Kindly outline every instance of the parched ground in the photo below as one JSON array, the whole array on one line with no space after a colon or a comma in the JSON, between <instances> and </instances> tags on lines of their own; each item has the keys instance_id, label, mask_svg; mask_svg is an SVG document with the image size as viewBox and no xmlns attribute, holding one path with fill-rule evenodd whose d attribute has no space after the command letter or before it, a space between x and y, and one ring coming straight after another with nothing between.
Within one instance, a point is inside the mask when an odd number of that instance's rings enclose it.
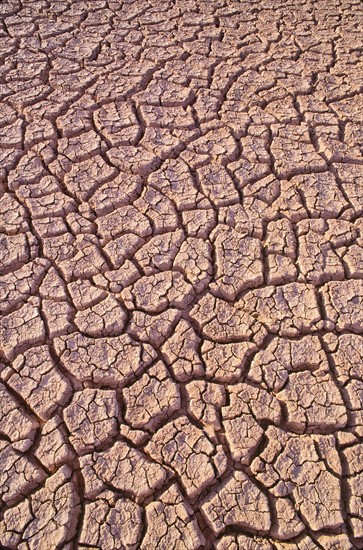
<instances>
[{"instance_id":1,"label":"parched ground","mask_svg":"<svg viewBox=\"0 0 363 550\"><path fill-rule=\"evenodd\" d=\"M0 548L24 550L315 550L363 549L363 107L362 97L363 5L357 0L107 0L2 0L0 7L1 104L0 263Z\"/></svg>"}]
</instances>

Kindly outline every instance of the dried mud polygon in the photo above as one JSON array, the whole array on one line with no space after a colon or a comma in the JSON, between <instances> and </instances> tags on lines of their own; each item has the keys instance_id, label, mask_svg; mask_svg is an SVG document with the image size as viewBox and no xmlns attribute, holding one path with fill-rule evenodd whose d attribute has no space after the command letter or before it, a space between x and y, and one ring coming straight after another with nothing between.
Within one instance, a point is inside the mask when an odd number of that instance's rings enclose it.
<instances>
[{"instance_id":1,"label":"dried mud polygon","mask_svg":"<svg viewBox=\"0 0 363 550\"><path fill-rule=\"evenodd\" d=\"M241 0L2 0L0 14L0 547L15 550L346 550L363 548L363 230L362 5L358 0Z\"/></svg>"}]
</instances>

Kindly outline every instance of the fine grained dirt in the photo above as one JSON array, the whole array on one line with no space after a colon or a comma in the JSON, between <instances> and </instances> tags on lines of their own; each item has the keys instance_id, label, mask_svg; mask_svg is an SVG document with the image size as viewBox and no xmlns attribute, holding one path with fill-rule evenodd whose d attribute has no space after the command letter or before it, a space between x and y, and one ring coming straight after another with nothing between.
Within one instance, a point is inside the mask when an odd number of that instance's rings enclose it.
<instances>
[{"instance_id":1,"label":"fine grained dirt","mask_svg":"<svg viewBox=\"0 0 363 550\"><path fill-rule=\"evenodd\" d=\"M363 201L362 4L357 0L135 0L3 0L0 7L1 104L0 243L0 548L26 550L203 550L345 550L363 548Z\"/></svg>"}]
</instances>

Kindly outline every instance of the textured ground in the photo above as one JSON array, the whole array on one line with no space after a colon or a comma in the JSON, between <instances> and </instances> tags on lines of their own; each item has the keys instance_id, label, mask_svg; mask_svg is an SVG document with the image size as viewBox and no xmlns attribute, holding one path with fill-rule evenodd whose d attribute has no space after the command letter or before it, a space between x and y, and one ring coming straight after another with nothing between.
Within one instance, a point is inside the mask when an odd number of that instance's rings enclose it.
<instances>
[{"instance_id":1,"label":"textured ground","mask_svg":"<svg viewBox=\"0 0 363 550\"><path fill-rule=\"evenodd\" d=\"M155 0L121 1L9 0L1 2L0 53L1 57L0 310L0 547L9 549L194 550L346 550L363 547L363 201L362 5L356 0L310 1Z\"/></svg>"}]
</instances>

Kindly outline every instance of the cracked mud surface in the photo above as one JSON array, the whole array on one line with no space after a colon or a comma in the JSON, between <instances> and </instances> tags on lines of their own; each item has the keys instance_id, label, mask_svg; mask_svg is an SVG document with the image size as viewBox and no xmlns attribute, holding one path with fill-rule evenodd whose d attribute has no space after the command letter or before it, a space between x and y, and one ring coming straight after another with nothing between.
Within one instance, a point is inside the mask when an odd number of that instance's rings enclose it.
<instances>
[{"instance_id":1,"label":"cracked mud surface","mask_svg":"<svg viewBox=\"0 0 363 550\"><path fill-rule=\"evenodd\" d=\"M259 1L147 0L3 0L0 9L1 104L0 113L0 547L24 550L203 550L346 550L363 548L363 253L362 6L358 0Z\"/></svg>"}]
</instances>

